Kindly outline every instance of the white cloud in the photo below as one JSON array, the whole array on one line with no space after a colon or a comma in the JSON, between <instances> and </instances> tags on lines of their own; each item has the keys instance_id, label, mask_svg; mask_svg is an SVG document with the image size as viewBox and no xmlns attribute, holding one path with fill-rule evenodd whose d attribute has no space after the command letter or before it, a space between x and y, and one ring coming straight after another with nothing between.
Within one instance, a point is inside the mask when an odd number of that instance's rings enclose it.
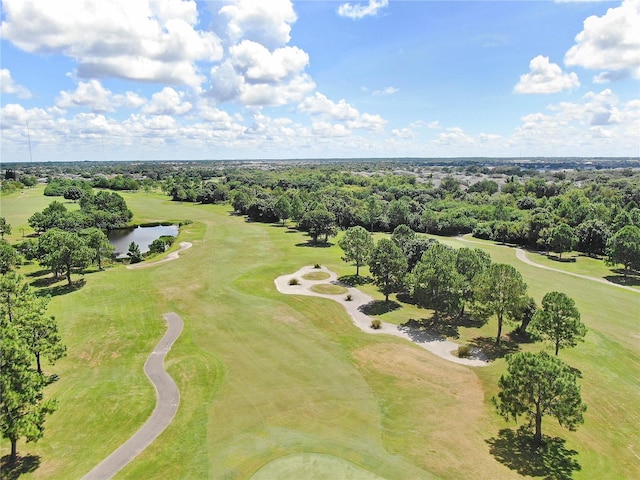
<instances>
[{"instance_id":1,"label":"white cloud","mask_svg":"<svg viewBox=\"0 0 640 480\"><path fill-rule=\"evenodd\" d=\"M228 19L227 33L232 43L237 43L244 39L253 41L264 45L268 48L274 48L284 45L290 41L291 24L295 22L297 18L290 0L233 0L231 4L223 6L218 13Z\"/></svg>"},{"instance_id":2,"label":"white cloud","mask_svg":"<svg viewBox=\"0 0 640 480\"><path fill-rule=\"evenodd\" d=\"M381 90L376 90L372 92L373 97L374 96L381 96L392 95L398 92L399 90L398 88L389 86Z\"/></svg>"},{"instance_id":3,"label":"white cloud","mask_svg":"<svg viewBox=\"0 0 640 480\"><path fill-rule=\"evenodd\" d=\"M564 61L567 66L579 66L590 69L618 72L618 78L621 73L640 79L640 20L640 0L624 0L620 6L608 9L603 17L591 16L584 21L583 29L575 38L576 44L567 51ZM596 81L602 82L610 73L606 72L596 77Z\"/></svg>"},{"instance_id":4,"label":"white cloud","mask_svg":"<svg viewBox=\"0 0 640 480\"><path fill-rule=\"evenodd\" d=\"M529 73L521 75L519 83L514 88L515 92L521 94L548 94L555 93L579 87L580 83L578 77L575 73L563 73L561 68L557 64L549 62L549 57L539 55L531 60L529 65L530 69Z\"/></svg>"},{"instance_id":5,"label":"white cloud","mask_svg":"<svg viewBox=\"0 0 640 480\"><path fill-rule=\"evenodd\" d=\"M149 103L142 109L142 113L154 115L183 115L192 109L192 104L183 100L184 93L179 93L171 87L165 87L164 89L153 94Z\"/></svg>"},{"instance_id":6,"label":"white cloud","mask_svg":"<svg viewBox=\"0 0 640 480\"><path fill-rule=\"evenodd\" d=\"M118 107L137 108L144 104L145 100L133 92L128 91L123 94L114 94L103 86L98 80L93 79L87 82L80 81L75 91L71 92L61 91L56 100L56 106L62 109L86 107L95 112L108 111L113 111Z\"/></svg>"},{"instance_id":7,"label":"white cloud","mask_svg":"<svg viewBox=\"0 0 640 480\"><path fill-rule=\"evenodd\" d=\"M0 69L0 92L3 94L12 94L16 95L19 99L29 99L32 95L30 91L25 87L21 85L16 83L12 78L10 70L6 69Z\"/></svg>"},{"instance_id":8,"label":"white cloud","mask_svg":"<svg viewBox=\"0 0 640 480\"><path fill-rule=\"evenodd\" d=\"M223 53L220 40L214 33L195 30L198 17L195 0L154 1L150 0L111 0L107 2L97 2L90 0L56 0L43 2L38 0L3 0L4 20L1 25L3 38L11 42L17 47L30 53L61 54L74 58L78 62L77 74L82 78L116 77L137 80L196 86L203 80L196 63L200 61L219 61Z\"/></svg>"},{"instance_id":9,"label":"white cloud","mask_svg":"<svg viewBox=\"0 0 640 480\"><path fill-rule=\"evenodd\" d=\"M326 96L316 91L315 94L304 99L298 106L299 110L312 115L322 115L334 120L344 121L357 119L360 115L357 109L349 104L343 99L337 102L330 101Z\"/></svg>"},{"instance_id":10,"label":"white cloud","mask_svg":"<svg viewBox=\"0 0 640 480\"><path fill-rule=\"evenodd\" d=\"M368 4L364 5L347 3L340 5L337 12L339 16L355 19L360 19L367 16L376 16L380 10L388 6L388 0L369 0Z\"/></svg>"},{"instance_id":11,"label":"white cloud","mask_svg":"<svg viewBox=\"0 0 640 480\"><path fill-rule=\"evenodd\" d=\"M288 47L279 48L271 52L261 44L245 40L229 49L234 66L249 82L272 83L279 82L297 74L305 68L309 61L309 57L307 53L297 47Z\"/></svg>"}]
</instances>

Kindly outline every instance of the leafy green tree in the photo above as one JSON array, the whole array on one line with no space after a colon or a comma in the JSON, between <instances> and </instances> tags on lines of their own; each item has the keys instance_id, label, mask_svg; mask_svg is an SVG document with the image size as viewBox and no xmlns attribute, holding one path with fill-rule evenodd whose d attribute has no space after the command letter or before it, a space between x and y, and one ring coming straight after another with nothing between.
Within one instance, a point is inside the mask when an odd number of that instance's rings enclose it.
<instances>
[{"instance_id":1,"label":"leafy green tree","mask_svg":"<svg viewBox=\"0 0 640 480\"><path fill-rule=\"evenodd\" d=\"M627 225L618 230L609 240L607 246L607 256L606 263L609 265L624 264L624 276L626 277L628 273L631 269L640 270L640 228L632 225Z\"/></svg>"},{"instance_id":2,"label":"leafy green tree","mask_svg":"<svg viewBox=\"0 0 640 480\"><path fill-rule=\"evenodd\" d=\"M93 227L83 231L82 236L86 244L93 252L92 259L93 262L97 263L99 269L102 270L102 259L110 259L113 255L115 251L115 247L110 243L106 234L98 228Z\"/></svg>"},{"instance_id":3,"label":"leafy green tree","mask_svg":"<svg viewBox=\"0 0 640 480\"><path fill-rule=\"evenodd\" d=\"M82 188L75 186L72 185L67 188L64 192L63 197L68 200L77 201L82 198L85 192Z\"/></svg>"},{"instance_id":4,"label":"leafy green tree","mask_svg":"<svg viewBox=\"0 0 640 480\"><path fill-rule=\"evenodd\" d=\"M323 235L325 236L325 243L328 242L328 236L335 236L337 232L335 220L335 215L324 208L320 207L305 214L302 220L301 228L309 233L313 240L313 243L317 243L319 237Z\"/></svg>"},{"instance_id":5,"label":"leafy green tree","mask_svg":"<svg viewBox=\"0 0 640 480\"><path fill-rule=\"evenodd\" d=\"M7 222L5 217L0 217L0 238L3 239L5 235L10 235L12 230L11 225Z\"/></svg>"},{"instance_id":6,"label":"leafy green tree","mask_svg":"<svg viewBox=\"0 0 640 480\"><path fill-rule=\"evenodd\" d=\"M235 212L242 214L246 214L248 208L251 203L251 199L250 195L246 192L241 190L236 190L232 195L232 205Z\"/></svg>"},{"instance_id":7,"label":"leafy green tree","mask_svg":"<svg viewBox=\"0 0 640 480\"><path fill-rule=\"evenodd\" d=\"M138 263L142 261L142 256L139 245L132 241L129 245L128 247L127 256L129 257L130 263L135 264L133 263Z\"/></svg>"},{"instance_id":8,"label":"leafy green tree","mask_svg":"<svg viewBox=\"0 0 640 480\"><path fill-rule=\"evenodd\" d=\"M14 269L21 261L21 256L17 250L7 242L4 240L0 239L0 274L5 274L9 271Z\"/></svg>"},{"instance_id":9,"label":"leafy green tree","mask_svg":"<svg viewBox=\"0 0 640 480\"><path fill-rule=\"evenodd\" d=\"M580 314L573 300L564 293L554 291L546 293L542 301L542 308L537 311L531 321L530 330L545 339L553 342L555 347L555 355L558 355L560 348L574 347L579 341L583 341L587 330L585 326L580 319Z\"/></svg>"},{"instance_id":10,"label":"leafy green tree","mask_svg":"<svg viewBox=\"0 0 640 480\"><path fill-rule=\"evenodd\" d=\"M391 240L398 245L405 255L407 254L408 245L416 238L416 233L408 226L404 224L400 224L394 229L392 233Z\"/></svg>"},{"instance_id":11,"label":"leafy green tree","mask_svg":"<svg viewBox=\"0 0 640 480\"><path fill-rule=\"evenodd\" d=\"M539 353L521 352L507 357L507 375L502 375L498 383L500 391L493 400L499 414L507 421L511 419L517 421L520 416L528 417L534 428L534 441L538 444L542 443L542 420L544 416L556 417L561 426L573 430L584 421L585 406L582 400L576 372L557 357L551 356L544 351Z\"/></svg>"},{"instance_id":12,"label":"leafy green tree","mask_svg":"<svg viewBox=\"0 0 640 480\"><path fill-rule=\"evenodd\" d=\"M44 233L39 239L38 244L38 249L40 253L40 263L45 266L51 269L55 276L62 272L65 274L68 284L71 285L71 275L73 271L84 269L91 263L93 256L91 249L87 246L78 234L61 230L57 228L53 228Z\"/></svg>"},{"instance_id":13,"label":"leafy green tree","mask_svg":"<svg viewBox=\"0 0 640 480\"><path fill-rule=\"evenodd\" d=\"M456 269L456 253L454 249L438 242L434 242L426 251L409 276L408 282L410 286L412 295L417 304L423 307L433 308L436 317L444 313L450 315L458 311L461 300L461 290L463 278Z\"/></svg>"},{"instance_id":14,"label":"leafy green tree","mask_svg":"<svg viewBox=\"0 0 640 480\"><path fill-rule=\"evenodd\" d=\"M562 259L562 253L571 251L576 244L578 239L577 238L572 227L565 223L562 223L550 229L547 239L548 248L551 251L559 254L559 258Z\"/></svg>"},{"instance_id":15,"label":"leafy green tree","mask_svg":"<svg viewBox=\"0 0 640 480\"><path fill-rule=\"evenodd\" d=\"M369 232L373 232L375 225L383 214L382 206L377 198L372 194L368 199L366 205L364 222L370 226Z\"/></svg>"},{"instance_id":16,"label":"leafy green tree","mask_svg":"<svg viewBox=\"0 0 640 480\"><path fill-rule=\"evenodd\" d=\"M389 302L389 294L397 291L402 287L407 268L407 262L403 253L400 249L393 241L383 238L378 241L373 250L369 262L370 271L374 279L375 283L381 290L385 297L385 301Z\"/></svg>"},{"instance_id":17,"label":"leafy green tree","mask_svg":"<svg viewBox=\"0 0 640 480\"><path fill-rule=\"evenodd\" d=\"M295 194L293 198L291 204L291 217L296 223L300 223L304 215L305 211L304 204L299 194Z\"/></svg>"},{"instance_id":18,"label":"leafy green tree","mask_svg":"<svg viewBox=\"0 0 640 480\"><path fill-rule=\"evenodd\" d=\"M496 315L498 323L498 330L496 338L496 345L500 344L504 319L512 320L517 318L518 313L527 299L527 286L521 275L513 266L505 264L492 264L488 269L476 277L474 288L474 296L479 311L484 315Z\"/></svg>"},{"instance_id":19,"label":"leafy green tree","mask_svg":"<svg viewBox=\"0 0 640 480\"><path fill-rule=\"evenodd\" d=\"M359 226L347 228L344 236L339 240L338 244L344 252L343 261L348 262L355 262L356 266L356 276L359 276L359 269L361 265L366 265L374 246L372 234L364 228Z\"/></svg>"},{"instance_id":20,"label":"leafy green tree","mask_svg":"<svg viewBox=\"0 0 640 480\"><path fill-rule=\"evenodd\" d=\"M14 463L17 458L17 442L21 437L25 437L27 441L36 441L43 436L45 417L56 409L57 404L55 400L44 400L44 389L47 379L33 368L29 349L13 324L3 321L0 325L0 432L3 438L8 439L11 444L10 463Z\"/></svg>"},{"instance_id":21,"label":"leafy green tree","mask_svg":"<svg viewBox=\"0 0 640 480\"><path fill-rule=\"evenodd\" d=\"M281 195L276 202L274 206L274 211L276 215L283 225L285 224L287 219L291 217L291 205L287 196L285 195Z\"/></svg>"},{"instance_id":22,"label":"leafy green tree","mask_svg":"<svg viewBox=\"0 0 640 480\"><path fill-rule=\"evenodd\" d=\"M464 247L458 249L456 253L455 268L460 275L460 316L464 315L465 304L473 301L475 279L481 274L488 269L491 264L491 259L488 253L478 248L472 249Z\"/></svg>"},{"instance_id":23,"label":"leafy green tree","mask_svg":"<svg viewBox=\"0 0 640 480\"><path fill-rule=\"evenodd\" d=\"M605 223L599 220L587 220L579 225L576 230L576 234L578 238L577 249L591 257L597 255L603 255L605 252L607 241L610 236L610 233Z\"/></svg>"}]
</instances>

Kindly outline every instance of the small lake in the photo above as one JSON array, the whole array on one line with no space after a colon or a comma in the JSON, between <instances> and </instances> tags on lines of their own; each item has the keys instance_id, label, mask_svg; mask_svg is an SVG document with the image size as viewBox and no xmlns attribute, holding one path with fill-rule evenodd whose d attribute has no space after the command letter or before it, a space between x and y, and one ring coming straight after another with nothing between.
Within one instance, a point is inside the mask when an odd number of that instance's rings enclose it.
<instances>
[{"instance_id":1,"label":"small lake","mask_svg":"<svg viewBox=\"0 0 640 480\"><path fill-rule=\"evenodd\" d=\"M115 247L115 256L118 258L126 258L129 244L134 241L140 248L141 253L145 253L149 251L149 247L153 241L162 236L172 236L176 237L179 233L179 229L178 225L169 225L165 226L141 227L111 230L107 234L109 242Z\"/></svg>"}]
</instances>

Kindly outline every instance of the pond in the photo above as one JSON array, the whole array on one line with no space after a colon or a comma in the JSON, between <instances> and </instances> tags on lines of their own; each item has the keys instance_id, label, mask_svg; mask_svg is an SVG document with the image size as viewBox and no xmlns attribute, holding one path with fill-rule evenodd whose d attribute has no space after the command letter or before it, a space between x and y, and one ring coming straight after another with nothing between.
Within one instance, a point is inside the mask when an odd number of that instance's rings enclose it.
<instances>
[{"instance_id":1,"label":"pond","mask_svg":"<svg viewBox=\"0 0 640 480\"><path fill-rule=\"evenodd\" d=\"M161 226L131 228L111 230L107 234L109 241L115 248L115 256L118 258L126 258L129 244L134 241L140 248L141 253L145 253L149 251L149 247L154 240L167 235L176 237L179 233L179 229L178 225L159 225Z\"/></svg>"}]
</instances>

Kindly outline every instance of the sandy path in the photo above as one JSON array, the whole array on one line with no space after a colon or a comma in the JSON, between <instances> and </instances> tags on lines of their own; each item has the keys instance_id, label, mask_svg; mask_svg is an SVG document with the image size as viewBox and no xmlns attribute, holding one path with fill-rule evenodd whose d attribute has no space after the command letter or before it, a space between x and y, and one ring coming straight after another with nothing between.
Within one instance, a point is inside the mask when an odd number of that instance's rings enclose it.
<instances>
[{"instance_id":1,"label":"sandy path","mask_svg":"<svg viewBox=\"0 0 640 480\"><path fill-rule=\"evenodd\" d=\"M150 262L142 262L130 265L127 266L127 269L137 269L146 268L177 259L179 257L179 253L193 246L191 242L181 242L179 250L170 253L164 258L156 261Z\"/></svg>"},{"instance_id":2,"label":"sandy path","mask_svg":"<svg viewBox=\"0 0 640 480\"><path fill-rule=\"evenodd\" d=\"M180 393L175 383L164 368L164 359L171 347L182 331L183 325L182 319L176 313L166 313L164 317L169 325L167 331L148 358L144 366L145 373L155 387L157 399L156 406L151 416L135 434L93 469L83 477L83 480L101 480L111 478L130 462L157 438L172 421L177 411L180 399Z\"/></svg>"},{"instance_id":3,"label":"sandy path","mask_svg":"<svg viewBox=\"0 0 640 480\"><path fill-rule=\"evenodd\" d=\"M382 321L381 329L374 329L370 327L372 318L362 312L361 307L375 300L356 288L339 283L336 274L325 267L318 269L311 266L306 266L292 274L279 277L275 280L276 289L283 294L305 295L331 299L341 304L350 315L355 325L365 332L372 334L389 334L410 340L419 346L442 358L455 363L472 366L485 366L489 363L479 351L474 351L471 358L459 358L453 352L457 351L459 344L448 340L443 336L407 326L400 326ZM337 295L320 294L310 290L311 286L315 284L326 284L329 283L338 284L344 286L352 297L351 301L344 300L347 294ZM305 273L324 271L330 275L328 279L316 281L302 278ZM294 277L299 281L299 285L289 285L289 281Z\"/></svg>"}]
</instances>

